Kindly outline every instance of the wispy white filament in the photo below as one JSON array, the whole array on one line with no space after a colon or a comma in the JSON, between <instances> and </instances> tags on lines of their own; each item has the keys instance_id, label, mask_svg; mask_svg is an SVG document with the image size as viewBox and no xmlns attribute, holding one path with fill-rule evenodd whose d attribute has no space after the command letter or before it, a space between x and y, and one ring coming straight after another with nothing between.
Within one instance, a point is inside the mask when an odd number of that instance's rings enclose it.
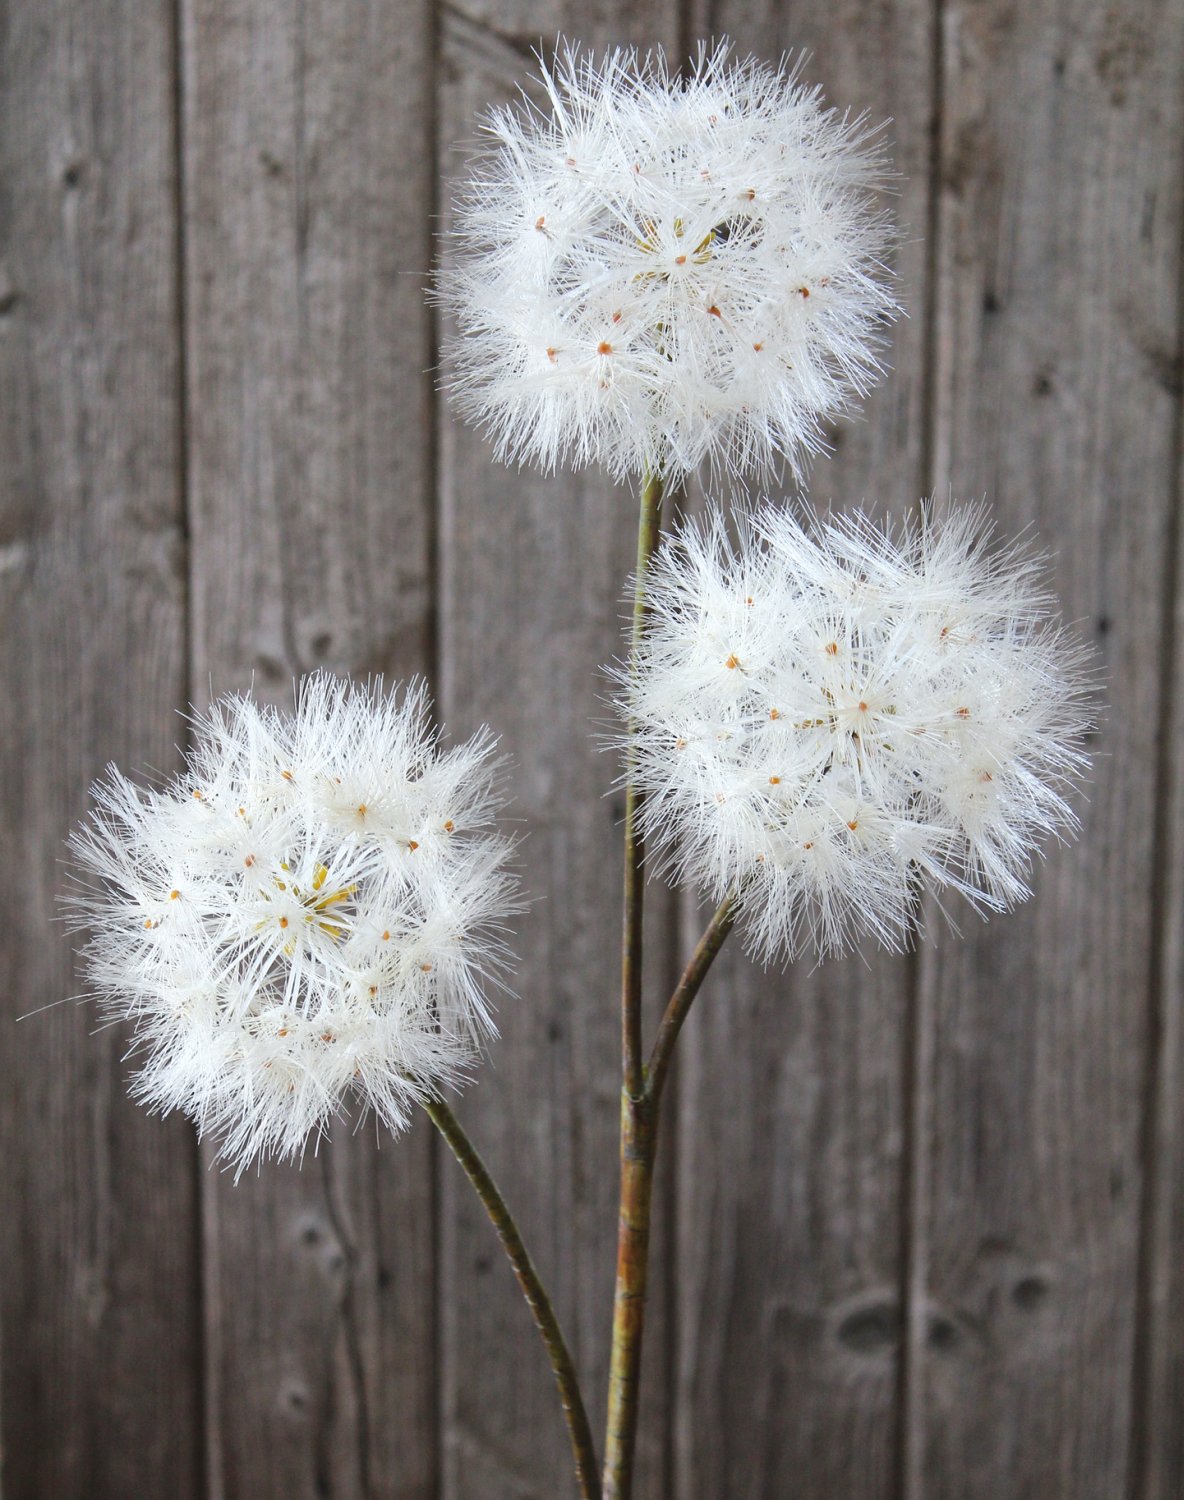
<instances>
[{"instance_id":1,"label":"wispy white filament","mask_svg":"<svg viewBox=\"0 0 1184 1500\"><path fill-rule=\"evenodd\" d=\"M824 424L847 409L878 377L883 328L898 312L882 262L892 234L872 195L886 175L878 131L822 105L819 91L798 84L795 66L733 60L728 42L700 50L687 76L672 75L663 54L618 50L596 59L569 47L540 72L549 108L495 108L484 122L492 148L476 165L454 213L454 261L439 279L439 298L457 324L446 354L448 381L461 411L492 436L499 458L542 466L601 464L618 477L660 467L673 474L709 466L742 477L786 459L795 473L824 444Z\"/></svg>"},{"instance_id":2,"label":"wispy white filament","mask_svg":"<svg viewBox=\"0 0 1184 1500\"><path fill-rule=\"evenodd\" d=\"M82 882L70 903L73 917L91 933L84 953L93 990L109 1018L131 1018L137 1067L132 1092L155 1110L182 1109L240 1170L258 1155L297 1156L351 1097L396 1131L407 1123L410 1107L442 1084L460 1081L493 1028L485 991L505 970L501 923L515 907L514 882L506 867L511 845L493 827L499 804L492 741L486 733L447 751L436 743L422 686L397 695L317 675L303 681L291 716L237 695L220 700L195 725L185 771L160 791L136 787L113 767L94 790L96 808L70 839Z\"/></svg>"},{"instance_id":3,"label":"wispy white filament","mask_svg":"<svg viewBox=\"0 0 1184 1500\"><path fill-rule=\"evenodd\" d=\"M917 926L919 888L959 891L981 910L1002 910L1027 897L1032 859L1045 839L1077 827L1067 796L1088 767L1081 743L1092 722L1087 652L1056 621L1053 601L1040 583L1040 562L1015 547L994 552L982 510L956 509L936 522L882 530L864 517L802 525L785 509L767 507L740 521L740 542L733 546L721 517L682 529L655 564L650 590L653 618L634 684L620 671L620 711L635 716L644 830L674 874L718 898L738 890L740 918L753 951L767 959L812 948L821 955L843 951L865 934L898 950Z\"/></svg>"}]
</instances>

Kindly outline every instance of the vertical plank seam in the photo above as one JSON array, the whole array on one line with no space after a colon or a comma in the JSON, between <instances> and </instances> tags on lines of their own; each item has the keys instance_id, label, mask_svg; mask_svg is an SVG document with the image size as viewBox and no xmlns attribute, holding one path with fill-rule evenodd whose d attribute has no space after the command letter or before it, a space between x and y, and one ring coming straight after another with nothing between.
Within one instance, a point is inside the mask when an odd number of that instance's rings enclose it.
<instances>
[{"instance_id":1,"label":"vertical plank seam","mask_svg":"<svg viewBox=\"0 0 1184 1500\"><path fill-rule=\"evenodd\" d=\"M317 1153L325 1215L343 1259L342 1287L335 1308L340 1334L346 1385L352 1397L353 1409L349 1437L355 1456L359 1500L371 1500L371 1423L358 1311L358 1247L345 1206L336 1200L333 1144L327 1141L324 1153ZM294 167L294 277L298 358L303 369L311 357L311 323L309 256L312 211L310 189L310 141L308 115L309 56L307 0L296 0L294 19ZM330 1410L313 1432L314 1462L318 1484L328 1483L335 1380L329 1380ZM305 669L295 631L295 620L287 602L288 589L281 588L281 618L285 648L291 668L299 677ZM305 402L304 382L298 386L298 401Z\"/></svg>"},{"instance_id":2,"label":"vertical plank seam","mask_svg":"<svg viewBox=\"0 0 1184 1500\"><path fill-rule=\"evenodd\" d=\"M431 1442L433 1450L430 1487L433 1500L443 1500L445 1461L445 1361L443 1305L443 1195L440 1174L447 1166L437 1131L430 1129L428 1145L430 1272L428 1294L431 1300ZM426 561L429 597L425 625L425 666L437 704L443 695L441 607L442 585L442 467L440 451L441 424L438 418L439 395L434 381L432 395L427 404L426 465ZM440 138L442 115L443 18L440 0L428 0L428 44L431 78L426 97L428 146L434 170L429 174L424 212L429 226L428 245L429 265L437 250L430 226L439 226L442 197L443 158ZM441 342L441 323L439 309L430 304L426 324L434 370Z\"/></svg>"},{"instance_id":3,"label":"vertical plank seam","mask_svg":"<svg viewBox=\"0 0 1184 1500\"><path fill-rule=\"evenodd\" d=\"M308 260L311 211L309 192L309 149L307 115L308 59L307 30L307 0L295 0L293 23L293 98L292 205L294 244L293 275L295 306L296 356L301 373L295 383L291 398L302 426L307 419L310 354L310 322ZM288 580L295 570L292 563L292 541L285 526L278 529L279 580L276 599L282 644L290 674L298 680L304 671Z\"/></svg>"},{"instance_id":4,"label":"vertical plank seam","mask_svg":"<svg viewBox=\"0 0 1184 1500\"><path fill-rule=\"evenodd\" d=\"M359 1253L356 1235L352 1232L345 1207L337 1202L332 1151L319 1152L326 1217L344 1258L344 1273L340 1309L345 1360L355 1403L355 1436L357 1451L359 1500L372 1500L370 1449L372 1427L359 1325L357 1292Z\"/></svg>"},{"instance_id":5,"label":"vertical plank seam","mask_svg":"<svg viewBox=\"0 0 1184 1500\"><path fill-rule=\"evenodd\" d=\"M924 1284L927 1263L925 1233L927 1191L926 1128L928 1117L928 1073L933 1015L927 1000L922 957L915 948L909 957L908 1000L905 1011L902 1068L902 1143L900 1186L896 1472L894 1489L898 1500L921 1500L923 1489L920 1455L914 1451L920 1442L919 1385L920 1327L924 1314ZM941 237L942 161L945 91L944 0L931 0L930 125L926 243L923 298L922 387L920 478L923 494L932 497L937 480L934 471L937 439Z\"/></svg>"},{"instance_id":6,"label":"vertical plank seam","mask_svg":"<svg viewBox=\"0 0 1184 1500\"><path fill-rule=\"evenodd\" d=\"M924 1166L925 1128L929 1113L926 1074L931 1053L926 1040L932 1018L925 996L923 965L916 951L909 960L909 992L902 1050L902 1139L898 1319L896 1480L894 1490L899 1500L918 1500L923 1492L914 1455L918 1385L918 1347L917 1326L923 1313L925 1260L924 1233L926 1176Z\"/></svg>"},{"instance_id":7,"label":"vertical plank seam","mask_svg":"<svg viewBox=\"0 0 1184 1500\"><path fill-rule=\"evenodd\" d=\"M922 302L923 329L921 438L920 443L921 484L931 496L937 479L933 471L937 449L939 276L942 223L942 185L945 88L944 25L944 0L931 0L930 133L928 168L929 185L926 232L925 279Z\"/></svg>"},{"instance_id":8,"label":"vertical plank seam","mask_svg":"<svg viewBox=\"0 0 1184 1500\"><path fill-rule=\"evenodd\" d=\"M184 34L184 0L174 0L170 8L170 50L174 225L174 321L176 345L176 457L179 530L184 550L181 659L186 698L191 693L194 652L192 607L193 595L191 534L192 530L190 470L191 423L189 418L190 368L188 345L188 243L186 217L187 186L185 145ZM209 1374L210 1352L206 1324L206 1255L201 1150L195 1135L190 1135L188 1156L194 1209L194 1279L188 1302L194 1327L194 1492L201 1496L212 1496L212 1471ZM191 728L186 718L182 737L187 750Z\"/></svg>"},{"instance_id":9,"label":"vertical plank seam","mask_svg":"<svg viewBox=\"0 0 1184 1500\"><path fill-rule=\"evenodd\" d=\"M1154 774L1155 805L1165 811L1155 819L1151 874L1151 940L1148 967L1147 1033L1144 1058L1139 1150L1141 1174L1136 1275L1127 1492L1128 1500L1149 1496L1153 1476L1151 1404L1154 1393L1156 1244L1162 1204L1158 1178L1163 1145L1160 1116L1167 1094L1164 1072L1170 1062L1164 1040L1168 999L1171 904L1167 898L1171 869L1171 812L1181 791L1174 771L1173 736L1177 698L1176 679L1181 657L1176 629L1180 571L1180 547L1184 539L1182 477L1184 469L1184 390L1176 391L1171 472L1168 477L1169 512L1162 599L1158 732ZM1184 224L1178 236L1176 368L1184 371Z\"/></svg>"}]
</instances>

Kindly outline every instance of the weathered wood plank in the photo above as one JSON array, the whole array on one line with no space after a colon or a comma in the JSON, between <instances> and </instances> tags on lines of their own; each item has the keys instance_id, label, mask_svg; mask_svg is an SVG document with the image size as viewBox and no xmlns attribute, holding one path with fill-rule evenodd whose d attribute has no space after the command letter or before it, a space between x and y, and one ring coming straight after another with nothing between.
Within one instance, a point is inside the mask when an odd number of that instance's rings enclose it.
<instances>
[{"instance_id":1,"label":"weathered wood plank","mask_svg":"<svg viewBox=\"0 0 1184 1500\"><path fill-rule=\"evenodd\" d=\"M959 3L945 11L935 477L961 495L988 494L1007 533L1032 523L1056 553L1056 581L1066 614L1096 638L1106 671L1107 712L1081 846L1050 853L1029 907L924 954L920 1009L930 1042L920 1077L924 1146L917 1165L916 1255L921 1293L911 1328L916 1378L911 1384L908 1495L1111 1497L1125 1493L1130 1457L1145 1068L1156 827L1161 815L1154 774L1177 411L1177 309L1180 209L1178 81L1184 56L1184 16L1169 2L1129 7L1047 0L1021 7Z\"/></svg>"},{"instance_id":2,"label":"weathered wood plank","mask_svg":"<svg viewBox=\"0 0 1184 1500\"><path fill-rule=\"evenodd\" d=\"M605 1409L618 1192L620 831L623 798L602 799L618 769L593 741L608 717L599 667L620 652L624 584L636 552L636 499L597 472L544 479L494 467L485 444L447 415L442 429L441 628L445 716L460 731L489 719L515 761L516 812L525 819L524 880L538 904L518 925L518 998L503 1002L491 1062L457 1108L508 1195L552 1292L579 1365L599 1446ZM441 1183L443 1371L446 1450L444 1494L451 1500L522 1500L574 1493L564 1431L537 1335L468 1186L446 1162ZM676 42L676 6L672 0L580 7L533 2L482 6L480 23L449 6L445 19L440 124L445 174L459 174L478 111L513 93L531 68L526 48L564 28L588 44ZM638 1494L663 1494L666 1428L663 1239L658 1235L644 1385ZM671 959L668 904L656 890L650 904L651 994Z\"/></svg>"},{"instance_id":3,"label":"weathered wood plank","mask_svg":"<svg viewBox=\"0 0 1184 1500\"><path fill-rule=\"evenodd\" d=\"M192 682L197 697L254 682L258 693L290 701L292 676L320 665L399 678L430 667L432 525L430 339L420 280L430 258L432 25L427 3L372 7L308 0L297 5L185 0L183 36L189 394L194 572ZM433 1196L429 1129L377 1149L373 1129L338 1138L302 1171L268 1166L236 1187L215 1171L205 1177L211 1477L215 1497L434 1495L436 1463L432 1278Z\"/></svg>"},{"instance_id":4,"label":"weathered wood plank","mask_svg":"<svg viewBox=\"0 0 1184 1500\"><path fill-rule=\"evenodd\" d=\"M1175 644L1164 660L1173 668L1161 760L1160 806L1166 809L1156 870L1162 872L1158 910L1160 959L1155 972L1156 1029L1147 1080L1149 1177L1145 1190L1143 1262L1143 1320L1136 1349L1134 1449L1132 1460L1131 1500L1173 1500L1184 1491L1184 1236L1184 758L1180 752L1184 742L1184 595L1179 547L1184 538L1178 528L1174 607L1170 619ZM1182 505L1184 471L1177 480L1176 507Z\"/></svg>"},{"instance_id":5,"label":"weathered wood plank","mask_svg":"<svg viewBox=\"0 0 1184 1500\"><path fill-rule=\"evenodd\" d=\"M82 985L55 914L67 828L84 812L88 785L112 757L127 766L171 769L185 689L185 549L180 454L172 44L167 7L48 0L45 5L9 8L0 31L0 662L0 728L4 789L0 802L0 856L8 890L1 976L4 1018L0 1063L0 1193L2 1488L12 1500L168 1494L195 1500L201 1489L196 1152L183 1124L153 1121L125 1098L122 1027L95 1035L96 1013L68 1002Z\"/></svg>"},{"instance_id":6,"label":"weathered wood plank","mask_svg":"<svg viewBox=\"0 0 1184 1500\"><path fill-rule=\"evenodd\" d=\"M1164 618L1173 638L1162 654L1167 692L1160 748L1156 875L1158 965L1154 969L1155 1045L1147 1075L1149 1172L1144 1206L1143 1301L1134 1392L1136 1448L1132 1456L1132 1500L1172 1500L1184 1492L1184 1222L1184 554L1184 298L1176 299L1176 353L1171 352L1168 311L1165 300L1159 367L1161 381L1177 401L1174 506L1176 553L1172 595L1165 595ZM1171 80L1179 78L1182 17L1176 15L1164 65L1155 70L1147 86L1155 89L1165 142L1184 157L1184 102ZM1183 247L1180 172L1169 183L1169 223L1161 230L1160 253L1171 260L1171 218L1175 218L1177 241ZM1170 290L1170 265L1164 276L1164 288Z\"/></svg>"},{"instance_id":7,"label":"weathered wood plank","mask_svg":"<svg viewBox=\"0 0 1184 1500\"><path fill-rule=\"evenodd\" d=\"M784 975L762 970L746 958L733 938L687 1024L681 1061L678 1232L677 1492L681 1500L847 1496L883 1500L896 1493L901 1259L900 1199L906 1131L903 1079L912 963L873 951L817 968L806 957ZM867 403L865 420L836 427L834 457L817 463L810 488L815 503L905 510L925 489L926 284L933 30L927 2L870 9L856 0L816 3L713 6L710 27L773 59L786 49L809 51L805 79L822 83L830 103L893 121L887 133L901 181L893 212L906 231L895 262L909 318L892 333L891 373Z\"/></svg>"}]
</instances>

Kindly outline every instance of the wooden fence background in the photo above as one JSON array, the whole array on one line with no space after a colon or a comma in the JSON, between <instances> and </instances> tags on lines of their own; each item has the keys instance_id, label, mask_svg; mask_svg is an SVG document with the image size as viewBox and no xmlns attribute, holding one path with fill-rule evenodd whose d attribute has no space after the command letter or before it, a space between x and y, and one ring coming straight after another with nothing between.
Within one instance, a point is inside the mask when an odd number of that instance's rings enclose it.
<instances>
[{"instance_id":1,"label":"wooden fence background","mask_svg":"<svg viewBox=\"0 0 1184 1500\"><path fill-rule=\"evenodd\" d=\"M534 1334L487 1224L424 1122L400 1142L340 1136L302 1171L270 1167L234 1186L199 1153L186 1122L149 1120L124 1097L121 1040L72 1003L13 1020L76 991L68 944L53 922L63 837L102 765L173 767L185 703L249 683L281 698L302 670L430 674L452 728L493 721L514 755L531 890L546 896L519 932L521 1000L502 1006L502 1041L460 1110L520 1212L602 1412L615 1208L617 803L601 798L613 770L590 739L632 549L633 502L597 474L548 482L498 469L433 395L436 330L421 276L475 110L511 92L540 36L667 45L728 31L745 51L812 50L807 72L837 102L891 117L907 237L897 264L911 316L895 333L892 376L814 472L815 497L905 503L932 488L991 499L1006 530L1033 522L1053 548L1064 609L1099 645L1110 703L1081 844L1050 856L1029 907L901 960L847 961L777 977L729 953L690 1021L671 1096L645 1410L641 1496L686 1500L1172 1500L1184 1493L1184 705L1180 561L1184 5L1172 0L186 0L5 0L0 7L0 546L4 1015L0 1033L0 1404L3 1500L529 1500L567 1495L564 1436ZM693 936L694 913L651 904L655 985Z\"/></svg>"}]
</instances>

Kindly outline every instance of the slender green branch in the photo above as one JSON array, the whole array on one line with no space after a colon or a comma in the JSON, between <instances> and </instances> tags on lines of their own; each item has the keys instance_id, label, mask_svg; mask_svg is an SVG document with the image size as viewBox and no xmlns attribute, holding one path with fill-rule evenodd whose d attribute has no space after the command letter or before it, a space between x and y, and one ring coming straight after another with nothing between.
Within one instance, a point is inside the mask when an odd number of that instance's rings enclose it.
<instances>
[{"instance_id":1,"label":"slender green branch","mask_svg":"<svg viewBox=\"0 0 1184 1500\"><path fill-rule=\"evenodd\" d=\"M731 930L735 919L735 893L724 898L713 915L682 975L664 1013L646 1073L645 1090L657 1109L674 1048L683 1023L711 965Z\"/></svg>"},{"instance_id":2,"label":"slender green branch","mask_svg":"<svg viewBox=\"0 0 1184 1500\"><path fill-rule=\"evenodd\" d=\"M434 1096L423 1105L473 1185L503 1245L548 1351L569 1432L581 1500L600 1500L601 1487L592 1435L575 1368L552 1304L507 1205L488 1169L444 1099Z\"/></svg>"},{"instance_id":3,"label":"slender green branch","mask_svg":"<svg viewBox=\"0 0 1184 1500\"><path fill-rule=\"evenodd\" d=\"M617 1269L605 1451L604 1500L631 1500L638 1404L640 1367L646 1298L653 1177L662 1090L682 1023L711 965L733 925L735 896L729 896L720 904L683 973L667 1007L641 1088L636 1094L625 1087L622 1092L621 1179Z\"/></svg>"},{"instance_id":4,"label":"slender green branch","mask_svg":"<svg viewBox=\"0 0 1184 1500\"><path fill-rule=\"evenodd\" d=\"M625 1090L636 1097L643 1087L641 1015L644 849L638 821L642 798L636 782L635 723L629 719L626 761L624 920L622 955L622 1045ZM635 675L648 614L646 594L649 566L660 535L664 483L661 471L645 473L640 499L632 629L629 668L631 676Z\"/></svg>"}]
</instances>

